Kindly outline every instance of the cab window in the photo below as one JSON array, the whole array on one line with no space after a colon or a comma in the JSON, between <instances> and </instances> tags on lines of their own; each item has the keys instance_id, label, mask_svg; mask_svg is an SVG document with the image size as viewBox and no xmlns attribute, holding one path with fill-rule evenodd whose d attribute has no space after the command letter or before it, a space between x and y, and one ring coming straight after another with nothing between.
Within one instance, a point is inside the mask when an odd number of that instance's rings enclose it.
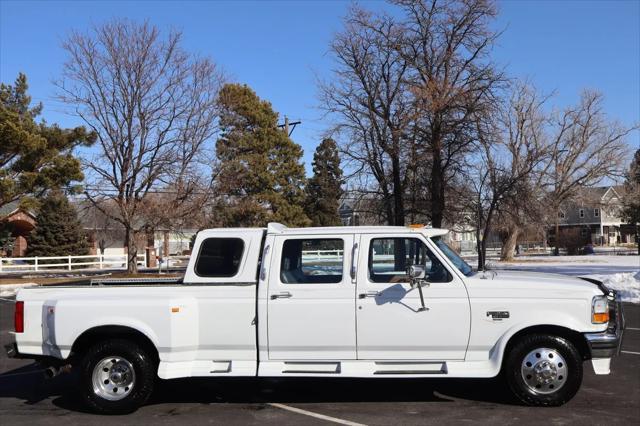
<instances>
[{"instance_id":1,"label":"cab window","mask_svg":"<svg viewBox=\"0 0 640 426\"><path fill-rule=\"evenodd\" d=\"M368 268L369 280L375 283L386 283L409 282L406 270L411 264L425 265L427 282L448 282L452 280L450 273L421 240L414 238L381 238L371 240L369 249Z\"/></svg>"},{"instance_id":2,"label":"cab window","mask_svg":"<svg viewBox=\"0 0 640 426\"><path fill-rule=\"evenodd\" d=\"M344 241L340 239L290 239L284 241L280 266L280 281L285 284L333 284L341 282L343 275Z\"/></svg>"},{"instance_id":3,"label":"cab window","mask_svg":"<svg viewBox=\"0 0 640 426\"><path fill-rule=\"evenodd\" d=\"M195 266L195 273L201 277L233 277L238 273L244 249L244 241L239 238L207 238L202 242Z\"/></svg>"}]
</instances>

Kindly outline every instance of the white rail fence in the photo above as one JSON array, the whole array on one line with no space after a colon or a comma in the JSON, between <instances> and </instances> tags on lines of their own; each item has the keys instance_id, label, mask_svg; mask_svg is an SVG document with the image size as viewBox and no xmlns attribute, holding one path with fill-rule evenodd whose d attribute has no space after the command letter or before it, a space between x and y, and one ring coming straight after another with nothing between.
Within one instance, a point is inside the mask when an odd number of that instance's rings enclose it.
<instances>
[{"instance_id":1,"label":"white rail fence","mask_svg":"<svg viewBox=\"0 0 640 426\"><path fill-rule=\"evenodd\" d=\"M87 255L73 256L19 257L0 258L0 272L21 271L63 270L86 269L126 269L127 255ZM144 266L147 264L146 259L146 253L137 255L137 262L139 266Z\"/></svg>"}]
</instances>

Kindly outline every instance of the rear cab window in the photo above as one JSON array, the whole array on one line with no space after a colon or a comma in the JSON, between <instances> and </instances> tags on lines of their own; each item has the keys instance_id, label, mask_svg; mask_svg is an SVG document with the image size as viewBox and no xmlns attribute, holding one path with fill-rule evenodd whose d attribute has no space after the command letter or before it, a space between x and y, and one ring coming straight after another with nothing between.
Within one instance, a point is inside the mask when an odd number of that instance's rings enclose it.
<instances>
[{"instance_id":1,"label":"rear cab window","mask_svg":"<svg viewBox=\"0 0 640 426\"><path fill-rule=\"evenodd\" d=\"M202 242L195 266L195 272L198 276L211 278L218 277L232 277L238 274L244 251L244 241L239 238L207 238Z\"/></svg>"}]
</instances>

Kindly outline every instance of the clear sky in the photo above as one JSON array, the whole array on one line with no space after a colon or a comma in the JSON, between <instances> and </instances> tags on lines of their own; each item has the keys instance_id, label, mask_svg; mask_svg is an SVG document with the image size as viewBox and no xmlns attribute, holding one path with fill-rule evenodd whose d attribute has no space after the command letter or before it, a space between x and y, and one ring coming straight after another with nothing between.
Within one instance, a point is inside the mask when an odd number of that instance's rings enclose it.
<instances>
[{"instance_id":1,"label":"clear sky","mask_svg":"<svg viewBox=\"0 0 640 426\"><path fill-rule=\"evenodd\" d=\"M20 70L28 75L33 99L44 103L43 118L64 126L81 125L79 119L64 113L64 106L51 99L55 91L51 81L59 76L65 57L60 44L70 29L84 29L113 17L126 17L137 20L147 20L163 29L175 28L183 31L185 48L191 52L211 56L236 81L248 84L263 98L269 100L280 114L304 122L293 133L293 139L303 146L308 171L314 150L326 128L317 107L315 76L327 76L333 64L327 50L333 33L339 30L349 3L341 1L137 1L20 1L0 0L0 80L5 83L12 82ZM640 122L640 1L541 1L512 0L499 2L500 14L495 26L504 30L493 57L511 76L528 78L546 92L557 91L555 105L562 106L576 101L582 88L598 89L605 94L607 114L628 125ZM373 9L388 8L388 4L378 1L360 1L361 5ZM640 147L640 132L635 132L628 141L634 149Z\"/></svg>"}]
</instances>

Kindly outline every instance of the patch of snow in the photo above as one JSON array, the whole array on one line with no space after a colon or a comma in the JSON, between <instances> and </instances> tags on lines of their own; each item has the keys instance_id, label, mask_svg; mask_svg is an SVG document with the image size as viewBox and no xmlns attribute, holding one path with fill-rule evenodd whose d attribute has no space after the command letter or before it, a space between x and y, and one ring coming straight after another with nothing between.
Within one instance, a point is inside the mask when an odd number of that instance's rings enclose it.
<instances>
[{"instance_id":1,"label":"patch of snow","mask_svg":"<svg viewBox=\"0 0 640 426\"><path fill-rule=\"evenodd\" d=\"M0 284L0 297L11 297L16 295L17 291L22 288L34 287L39 285L35 283L21 283L17 284Z\"/></svg>"},{"instance_id":2,"label":"patch of snow","mask_svg":"<svg viewBox=\"0 0 640 426\"><path fill-rule=\"evenodd\" d=\"M635 274L631 272L632 273L618 273L610 275L589 275L590 278L594 278L602 281L605 286L618 291L618 295L623 302L640 303L640 272Z\"/></svg>"},{"instance_id":3,"label":"patch of snow","mask_svg":"<svg viewBox=\"0 0 640 426\"><path fill-rule=\"evenodd\" d=\"M513 262L501 262L499 261L491 262L490 267L497 269L503 269L533 271L538 272L557 273L576 276L591 275L599 275L625 273L630 273L633 275L640 271L640 256L636 255L589 255L587 256L517 256Z\"/></svg>"}]
</instances>

